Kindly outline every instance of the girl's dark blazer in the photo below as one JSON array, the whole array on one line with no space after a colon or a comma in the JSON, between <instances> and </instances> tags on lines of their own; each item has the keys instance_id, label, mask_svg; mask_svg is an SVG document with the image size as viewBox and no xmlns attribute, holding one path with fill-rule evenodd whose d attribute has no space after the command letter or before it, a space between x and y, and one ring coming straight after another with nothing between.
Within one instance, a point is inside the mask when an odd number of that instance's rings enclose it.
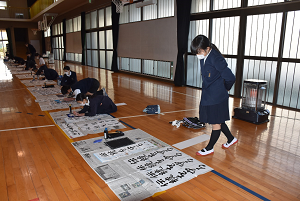
<instances>
[{"instance_id":1,"label":"girl's dark blazer","mask_svg":"<svg viewBox=\"0 0 300 201\"><path fill-rule=\"evenodd\" d=\"M204 64L204 59L200 60L201 70L203 82L202 85L202 92L200 105L204 106L211 105L215 105L221 103L229 98L228 92L233 85L235 81L235 77L231 70L228 67L227 63L222 55L216 50L213 47Z\"/></svg>"}]
</instances>

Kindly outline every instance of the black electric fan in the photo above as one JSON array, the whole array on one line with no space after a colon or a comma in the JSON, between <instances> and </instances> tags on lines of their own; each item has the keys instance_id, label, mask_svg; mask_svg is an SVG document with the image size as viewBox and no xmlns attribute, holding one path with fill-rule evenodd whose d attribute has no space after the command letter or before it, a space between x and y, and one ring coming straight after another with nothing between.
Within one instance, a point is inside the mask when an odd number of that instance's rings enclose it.
<instances>
[{"instance_id":1,"label":"black electric fan","mask_svg":"<svg viewBox=\"0 0 300 201\"><path fill-rule=\"evenodd\" d=\"M268 117L270 113L266 108L265 110L265 104L267 88L267 80L247 79L245 80L244 81L243 90L242 103L242 107L234 109L234 114L233 118L235 118L250 122L255 124L259 124L264 123L269 121Z\"/></svg>"}]
</instances>

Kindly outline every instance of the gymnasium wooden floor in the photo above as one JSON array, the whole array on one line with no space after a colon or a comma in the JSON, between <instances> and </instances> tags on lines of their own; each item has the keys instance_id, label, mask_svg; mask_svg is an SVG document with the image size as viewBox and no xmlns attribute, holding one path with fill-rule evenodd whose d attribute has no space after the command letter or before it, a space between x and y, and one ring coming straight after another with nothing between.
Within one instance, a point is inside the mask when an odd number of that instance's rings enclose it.
<instances>
[{"instance_id":1,"label":"gymnasium wooden floor","mask_svg":"<svg viewBox=\"0 0 300 201\"><path fill-rule=\"evenodd\" d=\"M14 75L12 80L0 80L0 187L0 201L17 200L23 201L34 200L73 200L81 201L90 200L119 200L112 191L96 174L81 157L66 138L45 113L41 111L38 105L27 89ZM171 201L184 200L239 200L300 200L300 112L268 106L266 107L271 111L270 122L260 125L256 125L235 119L227 122L228 126L240 142L226 150L220 147L226 140L225 136L221 136L215 147L215 154L200 158L194 154L205 146L207 141L181 150L185 153L213 168L217 172L209 172L171 189L155 197L150 197L145 200ZM61 74L64 65L69 65L71 69L76 71L79 79L90 77L99 79L101 86L106 88L108 94L115 103L126 103L126 106L119 106L117 112L112 114L135 128L139 128L171 145L204 134L210 134L211 126L196 130L183 127L175 128L167 122L190 116L198 116L198 107L202 90L188 87L175 87L173 83L125 73L112 73L111 71L56 61L55 65L50 65ZM163 113L159 115L145 115L142 111L149 104L160 104ZM240 99L230 98L230 110L240 105ZM95 137L95 135L89 135L76 140Z\"/></svg>"}]
</instances>

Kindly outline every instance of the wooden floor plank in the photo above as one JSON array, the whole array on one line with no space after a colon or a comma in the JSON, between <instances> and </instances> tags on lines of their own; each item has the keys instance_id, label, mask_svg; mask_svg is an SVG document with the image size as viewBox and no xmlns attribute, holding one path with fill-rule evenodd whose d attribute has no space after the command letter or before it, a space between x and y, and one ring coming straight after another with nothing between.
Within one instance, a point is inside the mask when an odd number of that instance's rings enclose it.
<instances>
[{"instance_id":1,"label":"wooden floor plank","mask_svg":"<svg viewBox=\"0 0 300 201\"><path fill-rule=\"evenodd\" d=\"M39 198L39 200L119 200L105 182L91 169L58 128L54 127L38 128L13 131L2 131L8 129L53 125L52 120L47 116L37 116L45 113L41 111L34 98L15 76L13 80L0 82L0 95L4 94L1 100L0 121L0 174L0 190L1 200L22 200ZM222 134L215 146L215 154L204 157L195 156L195 152L206 146L207 142L203 142L187 148L182 151L216 170L218 172L253 191L271 200L300 200L300 173L299 148L300 112L268 105L267 108L271 111L270 122L260 125L256 125L236 119L232 119L226 123L231 131L239 140L237 144L225 150L221 148L222 143L226 142L226 137ZM139 128L170 145L205 134L210 135L212 129L210 125L201 129L189 129L182 126L177 129L168 122L191 116L198 116L201 90L189 87L175 87L173 83L121 72L113 73L104 69L100 69L67 62L55 61L50 67L61 73L64 65L69 65L71 69L77 71L78 79L93 77L100 80L101 87L105 87L110 98L117 103L126 103L127 105L118 107L118 111L112 114L116 117L135 128ZM212 173L207 173L175 187L156 197L150 197L145 200L239 200L259 200L257 197ZM158 115L147 115L142 112L145 107L154 104L159 104L163 113ZM241 104L241 99L235 98L229 98L229 104L230 112ZM89 135L73 140L77 141L103 135L101 134ZM128 126L125 130L131 130Z\"/></svg>"},{"instance_id":2,"label":"wooden floor plank","mask_svg":"<svg viewBox=\"0 0 300 201\"><path fill-rule=\"evenodd\" d=\"M3 154L4 155L2 147L2 143L0 142L0 194L2 198L0 198L4 200L2 201L6 201L8 200L7 189L6 177L5 170L5 163L4 158ZM4 138L2 138L3 133L0 133L0 141Z\"/></svg>"}]
</instances>

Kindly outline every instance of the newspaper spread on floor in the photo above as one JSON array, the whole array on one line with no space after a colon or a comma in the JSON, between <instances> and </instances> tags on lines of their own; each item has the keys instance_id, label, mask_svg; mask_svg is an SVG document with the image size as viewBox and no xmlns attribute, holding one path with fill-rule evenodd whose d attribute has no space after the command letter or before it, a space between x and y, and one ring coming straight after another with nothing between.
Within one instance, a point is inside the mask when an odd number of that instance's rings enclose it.
<instances>
[{"instance_id":1,"label":"newspaper spread on floor","mask_svg":"<svg viewBox=\"0 0 300 201\"><path fill-rule=\"evenodd\" d=\"M27 88L36 99L42 99L47 100L48 98L44 96L52 95L56 95L60 94L61 95L56 97L65 97L61 94L61 90L59 86L57 85L56 85L52 88L45 88L41 86L29 87Z\"/></svg>"},{"instance_id":2,"label":"newspaper spread on floor","mask_svg":"<svg viewBox=\"0 0 300 201\"><path fill-rule=\"evenodd\" d=\"M139 129L133 129L135 130L125 131L123 136L106 140L101 137L78 141L72 143L75 148L89 165L108 185L120 200L141 200L153 195L154 193L166 190L212 170L210 167L176 149L145 132ZM109 148L105 143L117 139L119 139L127 137L134 142L134 144L114 149ZM103 141L99 142L100 138Z\"/></svg>"},{"instance_id":3,"label":"newspaper spread on floor","mask_svg":"<svg viewBox=\"0 0 300 201\"><path fill-rule=\"evenodd\" d=\"M41 80L35 79L33 80L20 80L22 84L23 82L23 84L28 87L35 86L44 86L45 84L48 85L56 85L57 83L55 81L51 80Z\"/></svg>"},{"instance_id":4,"label":"newspaper spread on floor","mask_svg":"<svg viewBox=\"0 0 300 201\"><path fill-rule=\"evenodd\" d=\"M95 116L89 117L90 116L76 117L71 114L69 114L69 111L61 111L57 112L53 112L49 113L52 118L57 125L61 128L70 139L73 139L79 137L85 136L89 134L92 134L103 133L105 128L109 130L115 129L121 129L126 128L119 120L107 114L99 114Z\"/></svg>"},{"instance_id":5,"label":"newspaper spread on floor","mask_svg":"<svg viewBox=\"0 0 300 201\"><path fill-rule=\"evenodd\" d=\"M40 79L46 77L44 75L40 75L38 76L34 74L36 73L32 74L22 74L16 75L17 78L22 79L30 79L28 78L33 79L33 77L38 78Z\"/></svg>"}]
</instances>

